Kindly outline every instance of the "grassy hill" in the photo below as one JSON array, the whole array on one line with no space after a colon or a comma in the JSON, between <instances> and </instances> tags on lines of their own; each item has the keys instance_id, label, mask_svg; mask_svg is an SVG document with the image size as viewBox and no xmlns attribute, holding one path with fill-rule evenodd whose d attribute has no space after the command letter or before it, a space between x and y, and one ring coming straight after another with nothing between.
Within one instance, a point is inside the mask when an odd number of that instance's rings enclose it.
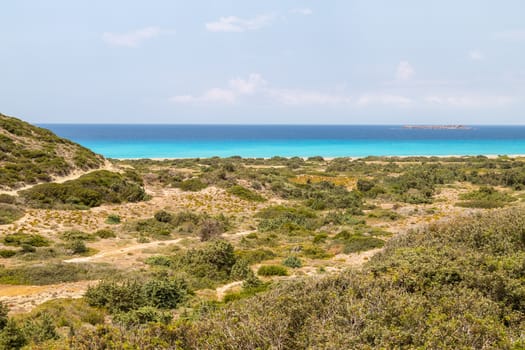
<instances>
[{"instance_id":1,"label":"grassy hill","mask_svg":"<svg viewBox=\"0 0 525 350\"><path fill-rule=\"evenodd\" d=\"M0 189L16 189L28 184L51 181L53 176L65 176L76 170L86 170L99 168L104 162L104 158L73 142L59 137L47 129L37 127L16 118L0 114Z\"/></svg>"}]
</instances>

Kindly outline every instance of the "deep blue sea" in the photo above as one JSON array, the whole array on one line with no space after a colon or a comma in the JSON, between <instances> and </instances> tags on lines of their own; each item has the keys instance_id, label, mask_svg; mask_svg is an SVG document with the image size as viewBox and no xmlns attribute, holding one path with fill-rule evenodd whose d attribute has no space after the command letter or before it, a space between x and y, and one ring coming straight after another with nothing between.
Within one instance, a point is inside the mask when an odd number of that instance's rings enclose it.
<instances>
[{"instance_id":1,"label":"deep blue sea","mask_svg":"<svg viewBox=\"0 0 525 350\"><path fill-rule=\"evenodd\" d=\"M79 143L109 158L185 158L218 156L223 157L238 155L243 157L302 156L340 157L344 156L357 157L372 155L397 156L422 155L508 155L525 154L525 126L473 126L469 129L446 130L426 129L409 129L394 125L374 126L352 125L187 125L61 124L40 124L59 135Z\"/></svg>"}]
</instances>

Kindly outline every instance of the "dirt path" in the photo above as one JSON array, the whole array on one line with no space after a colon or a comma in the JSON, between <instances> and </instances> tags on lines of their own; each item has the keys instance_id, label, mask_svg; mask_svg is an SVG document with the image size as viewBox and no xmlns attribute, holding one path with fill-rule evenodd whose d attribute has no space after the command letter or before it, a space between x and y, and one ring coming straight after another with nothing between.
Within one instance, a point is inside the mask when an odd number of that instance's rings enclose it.
<instances>
[{"instance_id":1,"label":"dirt path","mask_svg":"<svg viewBox=\"0 0 525 350\"><path fill-rule=\"evenodd\" d=\"M75 258L64 260L65 263L77 263L100 262L108 262L112 261L116 258L120 258L134 252L150 248L156 248L164 246L171 244L176 244L180 242L184 238L178 238L178 239L162 241L157 241L148 243L136 244L126 247L119 247L114 249L103 251L91 256L85 257Z\"/></svg>"},{"instance_id":2,"label":"dirt path","mask_svg":"<svg viewBox=\"0 0 525 350\"><path fill-rule=\"evenodd\" d=\"M218 301L222 301L224 298L224 297L228 291L235 287L242 285L243 281L235 281L222 286L217 287L216 289L217 299Z\"/></svg>"},{"instance_id":3,"label":"dirt path","mask_svg":"<svg viewBox=\"0 0 525 350\"><path fill-rule=\"evenodd\" d=\"M10 310L10 314L14 314L28 312L38 305L50 300L60 298L81 298L89 286L97 283L99 281L81 281L77 282L41 286L33 285L0 285L0 301L6 302Z\"/></svg>"}]
</instances>

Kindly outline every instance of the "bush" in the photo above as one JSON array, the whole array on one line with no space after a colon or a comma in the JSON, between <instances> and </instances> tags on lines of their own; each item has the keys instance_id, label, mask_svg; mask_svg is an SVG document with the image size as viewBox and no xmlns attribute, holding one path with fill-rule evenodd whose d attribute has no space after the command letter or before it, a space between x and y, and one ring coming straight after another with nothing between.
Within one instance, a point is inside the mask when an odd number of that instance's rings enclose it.
<instances>
[{"instance_id":1,"label":"bush","mask_svg":"<svg viewBox=\"0 0 525 350\"><path fill-rule=\"evenodd\" d=\"M298 257L294 256L289 256L284 260L282 264L285 266L292 268L298 268L302 267L302 263L300 259Z\"/></svg>"},{"instance_id":2,"label":"bush","mask_svg":"<svg viewBox=\"0 0 525 350\"><path fill-rule=\"evenodd\" d=\"M0 249L0 257L3 258L9 258L17 254L15 250L7 249Z\"/></svg>"},{"instance_id":3,"label":"bush","mask_svg":"<svg viewBox=\"0 0 525 350\"><path fill-rule=\"evenodd\" d=\"M67 181L63 183L56 183L42 184L20 192L21 196L29 206L39 208L51 208L68 209L75 208L82 209L100 206L105 203L109 203L138 202L146 199L147 197L141 183L137 183L134 177L129 174L120 174L104 170L89 173L74 180Z\"/></svg>"},{"instance_id":4,"label":"bush","mask_svg":"<svg viewBox=\"0 0 525 350\"><path fill-rule=\"evenodd\" d=\"M0 225L9 224L19 219L24 215L24 211L13 205L0 203Z\"/></svg>"},{"instance_id":5,"label":"bush","mask_svg":"<svg viewBox=\"0 0 525 350\"><path fill-rule=\"evenodd\" d=\"M120 224L121 220L120 216L114 214L109 214L106 220L106 223L114 225L116 224Z\"/></svg>"},{"instance_id":6,"label":"bush","mask_svg":"<svg viewBox=\"0 0 525 350\"><path fill-rule=\"evenodd\" d=\"M211 239L215 238L221 235L224 231L224 227L222 223L217 220L210 218L211 219L206 219L201 223L201 227L199 231L199 236L202 242L203 241L207 241Z\"/></svg>"},{"instance_id":7,"label":"bush","mask_svg":"<svg viewBox=\"0 0 525 350\"><path fill-rule=\"evenodd\" d=\"M4 237L3 241L5 245L12 246L21 246L24 244L35 247L40 247L49 246L50 244L49 240L42 236L37 234L32 234L17 233L13 234L8 234Z\"/></svg>"},{"instance_id":8,"label":"bush","mask_svg":"<svg viewBox=\"0 0 525 350\"><path fill-rule=\"evenodd\" d=\"M506 193L500 192L492 187L486 187L482 186L479 190L474 191L460 195L460 197L458 197L464 201L456 203L457 206L473 208L481 208L486 209L503 207L510 202L517 200L515 198Z\"/></svg>"},{"instance_id":9,"label":"bush","mask_svg":"<svg viewBox=\"0 0 525 350\"><path fill-rule=\"evenodd\" d=\"M2 193L1 195L0 193L0 203L9 204L15 204L16 202L16 198L17 197L6 194Z\"/></svg>"},{"instance_id":10,"label":"bush","mask_svg":"<svg viewBox=\"0 0 525 350\"><path fill-rule=\"evenodd\" d=\"M257 193L239 185L235 185L231 187L230 187L227 192L242 199L249 201L258 202L262 202L266 201L266 199Z\"/></svg>"},{"instance_id":11,"label":"bush","mask_svg":"<svg viewBox=\"0 0 525 350\"><path fill-rule=\"evenodd\" d=\"M88 288L85 295L87 302L92 306L105 307L113 313L126 312L148 306L159 308L174 308L184 301L190 293L187 285L183 280L175 279L167 279L153 279L148 281L143 284L138 281L125 280L121 282L107 281L100 282L97 286Z\"/></svg>"},{"instance_id":12,"label":"bush","mask_svg":"<svg viewBox=\"0 0 525 350\"><path fill-rule=\"evenodd\" d=\"M91 234L76 230L69 230L71 231L66 231L61 234L60 235L60 239L67 241L92 241L96 240L96 236Z\"/></svg>"},{"instance_id":13,"label":"bush","mask_svg":"<svg viewBox=\"0 0 525 350\"><path fill-rule=\"evenodd\" d=\"M118 272L112 267L107 265L83 264L49 263L47 264L41 264L26 266L19 266L8 268L4 268L0 265L0 284L42 285L55 284L59 283L72 282L83 280L91 280L107 278L109 276L119 276Z\"/></svg>"},{"instance_id":14,"label":"bush","mask_svg":"<svg viewBox=\"0 0 525 350\"><path fill-rule=\"evenodd\" d=\"M82 254L87 252L89 250L88 249L85 244L82 240L73 240L68 246L69 249L71 250L72 254Z\"/></svg>"},{"instance_id":15,"label":"bush","mask_svg":"<svg viewBox=\"0 0 525 350\"><path fill-rule=\"evenodd\" d=\"M287 269L281 266L277 265L263 265L258 269L257 274L261 276L286 276L289 274L288 273Z\"/></svg>"},{"instance_id":16,"label":"bush","mask_svg":"<svg viewBox=\"0 0 525 350\"><path fill-rule=\"evenodd\" d=\"M188 191L197 192L207 187L208 186L199 179L195 178L193 179L189 179L175 184L175 186L179 188L184 191Z\"/></svg>"},{"instance_id":17,"label":"bush","mask_svg":"<svg viewBox=\"0 0 525 350\"><path fill-rule=\"evenodd\" d=\"M160 222L167 223L171 222L172 218L173 218L171 214L167 212L162 210L155 213L154 216L155 219Z\"/></svg>"},{"instance_id":18,"label":"bush","mask_svg":"<svg viewBox=\"0 0 525 350\"><path fill-rule=\"evenodd\" d=\"M123 325L130 328L149 323L159 323L168 324L172 319L172 314L169 312L163 311L151 306L146 306L124 313L118 313L114 315L113 320L114 323Z\"/></svg>"},{"instance_id":19,"label":"bush","mask_svg":"<svg viewBox=\"0 0 525 350\"><path fill-rule=\"evenodd\" d=\"M21 349L25 345L26 345L28 341L21 330L13 319L9 319L6 325L0 333L0 349L5 349L14 350Z\"/></svg>"},{"instance_id":20,"label":"bush","mask_svg":"<svg viewBox=\"0 0 525 350\"><path fill-rule=\"evenodd\" d=\"M115 238L116 236L115 232L111 230L107 229L102 229L95 232L94 235L102 239L104 239Z\"/></svg>"}]
</instances>

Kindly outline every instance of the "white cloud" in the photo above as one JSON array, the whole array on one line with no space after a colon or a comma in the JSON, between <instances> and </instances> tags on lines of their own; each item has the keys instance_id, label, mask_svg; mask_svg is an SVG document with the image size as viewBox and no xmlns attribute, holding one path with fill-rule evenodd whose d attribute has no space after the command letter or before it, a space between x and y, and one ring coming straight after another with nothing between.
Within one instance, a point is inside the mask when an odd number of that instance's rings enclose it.
<instances>
[{"instance_id":1,"label":"white cloud","mask_svg":"<svg viewBox=\"0 0 525 350\"><path fill-rule=\"evenodd\" d=\"M402 107L407 107L413 104L413 100L407 97L397 95L385 94L366 94L360 96L357 100L357 105L361 107L373 105L390 105Z\"/></svg>"},{"instance_id":2,"label":"white cloud","mask_svg":"<svg viewBox=\"0 0 525 350\"><path fill-rule=\"evenodd\" d=\"M414 76L415 72L414 68L411 66L409 62L405 61L401 61L398 65L396 73L396 78L399 80L408 80L412 78Z\"/></svg>"},{"instance_id":3,"label":"white cloud","mask_svg":"<svg viewBox=\"0 0 525 350\"><path fill-rule=\"evenodd\" d=\"M145 41L153 38L159 36L163 32L160 27L152 26L124 33L117 33L107 32L103 33L102 37L105 42L110 45L117 46L121 46L133 48L139 47L141 43ZM174 31L169 31L172 33Z\"/></svg>"},{"instance_id":4,"label":"white cloud","mask_svg":"<svg viewBox=\"0 0 525 350\"><path fill-rule=\"evenodd\" d=\"M234 78L229 81L229 88L213 88L198 96L188 95L180 95L170 98L170 101L181 104L198 103L212 103L233 104L237 102L238 98L243 95L252 95L260 88L266 85L266 82L259 73L251 73L247 79L239 78Z\"/></svg>"},{"instance_id":5,"label":"white cloud","mask_svg":"<svg viewBox=\"0 0 525 350\"><path fill-rule=\"evenodd\" d=\"M263 79L261 75L256 73L253 73L249 75L248 79L237 78L229 80L229 85L233 91L239 94L243 95L245 94L250 95L256 92L257 89L267 84L267 82Z\"/></svg>"},{"instance_id":6,"label":"white cloud","mask_svg":"<svg viewBox=\"0 0 525 350\"><path fill-rule=\"evenodd\" d=\"M465 108L476 108L499 107L506 106L514 102L514 98L510 96L493 96L471 95L465 95L461 96L428 96L424 98L424 101L430 104L437 105L452 107Z\"/></svg>"},{"instance_id":7,"label":"white cloud","mask_svg":"<svg viewBox=\"0 0 525 350\"><path fill-rule=\"evenodd\" d=\"M244 19L234 16L222 17L217 21L213 22L209 22L205 24L207 30L213 32L242 32L250 30L256 30L270 24L275 18L275 16L266 14L267 15L259 15L253 18L249 19Z\"/></svg>"},{"instance_id":8,"label":"white cloud","mask_svg":"<svg viewBox=\"0 0 525 350\"><path fill-rule=\"evenodd\" d=\"M307 16L313 14L313 10L309 8L295 8L289 11L294 14L298 14Z\"/></svg>"},{"instance_id":9,"label":"white cloud","mask_svg":"<svg viewBox=\"0 0 525 350\"><path fill-rule=\"evenodd\" d=\"M301 106L302 105L338 105L351 103L352 99L351 96L336 94L332 94L315 91L310 91L287 89L273 89L268 91L270 96L276 99L280 102L287 105Z\"/></svg>"},{"instance_id":10,"label":"white cloud","mask_svg":"<svg viewBox=\"0 0 525 350\"><path fill-rule=\"evenodd\" d=\"M468 56L471 60L475 61L479 61L484 60L485 57L483 53L478 50L472 50L468 52Z\"/></svg>"},{"instance_id":11,"label":"white cloud","mask_svg":"<svg viewBox=\"0 0 525 350\"><path fill-rule=\"evenodd\" d=\"M170 101L175 103L182 104L198 103L202 102L207 103L232 104L236 102L237 97L235 93L230 90L218 88L214 88L207 91L201 96L185 95L180 95L170 98Z\"/></svg>"},{"instance_id":12,"label":"white cloud","mask_svg":"<svg viewBox=\"0 0 525 350\"><path fill-rule=\"evenodd\" d=\"M521 42L525 41L525 30L509 30L507 31L502 31L494 33L493 32L492 38L494 39L508 41L517 42Z\"/></svg>"}]
</instances>

